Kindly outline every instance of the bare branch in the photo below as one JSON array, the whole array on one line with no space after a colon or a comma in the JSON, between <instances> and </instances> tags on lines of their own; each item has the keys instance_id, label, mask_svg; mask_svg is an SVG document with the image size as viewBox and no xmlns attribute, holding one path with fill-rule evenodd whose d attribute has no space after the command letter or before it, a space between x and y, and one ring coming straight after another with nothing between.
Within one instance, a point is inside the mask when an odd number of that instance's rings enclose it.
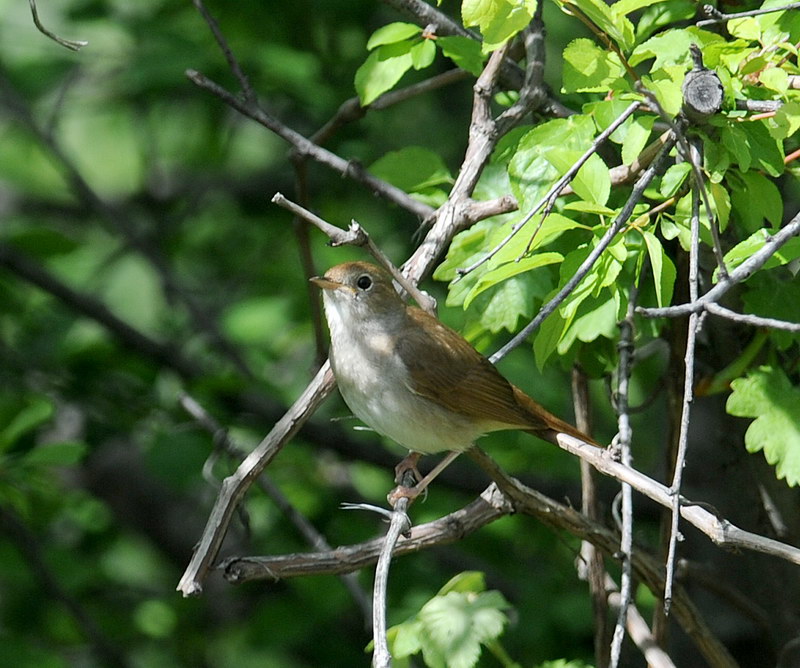
<instances>
[{"instance_id":1,"label":"bare branch","mask_svg":"<svg viewBox=\"0 0 800 668\"><path fill-rule=\"evenodd\" d=\"M631 467L632 462L631 451L632 431L628 409L629 405L629 385L634 359L634 309L638 293L634 284L630 289L628 306L625 319L619 323L620 331L617 391L615 397L615 406L617 414L618 430L614 446L619 451L621 464ZM616 668L619 664L623 640L633 593L632 570L633 538L633 506L631 486L623 481L621 485L621 530L620 553L622 560L622 568L617 622L614 631L610 655L610 667Z\"/></svg>"},{"instance_id":2,"label":"bare branch","mask_svg":"<svg viewBox=\"0 0 800 668\"><path fill-rule=\"evenodd\" d=\"M275 504L314 550L321 551L330 550L331 547L323 535L313 525L288 499L273 480L263 472L258 478L258 485ZM186 393L179 397L179 402L186 412L204 429L212 436L215 449L220 449L240 463L247 455L247 451L235 443L224 428L192 397ZM342 574L340 578L369 623L371 616L371 605L355 576L351 574Z\"/></svg>"},{"instance_id":3,"label":"bare branch","mask_svg":"<svg viewBox=\"0 0 800 668\"><path fill-rule=\"evenodd\" d=\"M699 317L697 313L692 313L689 318L684 363L684 383L677 453L673 466L673 474L670 492L672 496L671 523L666 564L666 581L663 602L664 614L669 615L675 571L676 549L679 538L680 498L683 472L688 444L688 436L690 413L694 390L694 360L696 337L699 326ZM700 199L697 186L692 197L691 236L688 284L690 299L696 302L698 294L699 266L699 219Z\"/></svg>"},{"instance_id":4,"label":"bare branch","mask_svg":"<svg viewBox=\"0 0 800 668\"><path fill-rule=\"evenodd\" d=\"M762 317L754 315L737 313L714 302L710 302L704 305L705 310L714 315L725 318L732 321L755 327L761 327L793 332L800 332L800 323L794 323L776 319Z\"/></svg>"},{"instance_id":5,"label":"bare branch","mask_svg":"<svg viewBox=\"0 0 800 668\"><path fill-rule=\"evenodd\" d=\"M684 304L660 308L651 308L637 307L637 313L649 317L680 317L699 312L705 308L707 304L716 302L733 287L748 278L757 271L787 242L794 237L800 235L800 213L797 213L791 220L774 235L767 238L763 247L754 253L744 262L731 272L726 280L720 281L703 295L694 300Z\"/></svg>"},{"instance_id":6,"label":"bare branch","mask_svg":"<svg viewBox=\"0 0 800 668\"><path fill-rule=\"evenodd\" d=\"M217 96L227 104L245 116L257 122L273 132L293 147L300 155L307 156L343 175L352 178L366 186L386 200L394 203L424 220L435 211L431 207L419 202L400 189L371 175L358 165L348 161L312 142L287 126L258 106L241 99L195 70L187 70L186 75L193 83Z\"/></svg>"},{"instance_id":7,"label":"bare branch","mask_svg":"<svg viewBox=\"0 0 800 668\"><path fill-rule=\"evenodd\" d=\"M46 28L40 21L36 4L36 0L29 0L32 17L34 24L40 32L60 45L72 51L78 51L83 47L88 45L88 41L82 40L69 40L61 37Z\"/></svg>"},{"instance_id":8,"label":"bare branch","mask_svg":"<svg viewBox=\"0 0 800 668\"><path fill-rule=\"evenodd\" d=\"M411 527L411 523L406 513L410 501L409 497L401 497L395 503L391 516L389 528L383 542L375 569L375 576L373 592L373 640L374 644L373 663L373 668L391 668L392 658L388 648L386 617L387 603L387 592L389 569L396 544L402 535L407 533ZM414 484L413 474L409 470L406 474L408 482L404 479L403 483L409 486Z\"/></svg>"},{"instance_id":9,"label":"bare branch","mask_svg":"<svg viewBox=\"0 0 800 668\"><path fill-rule=\"evenodd\" d=\"M233 474L224 480L199 542L177 588L185 597L202 593L202 584L217 555L233 513L239 501L254 480L323 401L334 390L335 384L329 363L326 363L292 406L261 442L244 460Z\"/></svg>"}]
</instances>

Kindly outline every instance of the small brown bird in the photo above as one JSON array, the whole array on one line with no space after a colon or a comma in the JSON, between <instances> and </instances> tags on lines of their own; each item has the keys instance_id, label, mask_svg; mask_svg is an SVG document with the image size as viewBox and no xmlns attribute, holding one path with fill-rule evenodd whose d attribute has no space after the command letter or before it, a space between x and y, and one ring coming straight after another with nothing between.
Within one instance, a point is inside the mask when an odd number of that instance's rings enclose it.
<instances>
[{"instance_id":1,"label":"small brown bird","mask_svg":"<svg viewBox=\"0 0 800 668\"><path fill-rule=\"evenodd\" d=\"M459 334L419 308L406 304L394 288L390 274L368 262L350 262L335 266L311 281L323 289L324 308L331 335L330 361L342 396L355 415L380 434L387 436L411 451L414 463L421 453L429 454L444 451L461 452L471 447L477 438L491 431L513 429L523 430L555 443L557 434L564 433L588 442L594 442L574 427L553 415L502 376L492 363L478 352Z\"/></svg>"}]
</instances>

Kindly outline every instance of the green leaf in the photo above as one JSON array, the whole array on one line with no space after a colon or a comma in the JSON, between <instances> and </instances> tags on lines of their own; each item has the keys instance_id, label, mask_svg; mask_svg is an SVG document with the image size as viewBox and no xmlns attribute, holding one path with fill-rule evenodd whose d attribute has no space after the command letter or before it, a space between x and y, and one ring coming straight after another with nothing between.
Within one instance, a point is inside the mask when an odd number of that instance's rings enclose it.
<instances>
[{"instance_id":1,"label":"green leaf","mask_svg":"<svg viewBox=\"0 0 800 668\"><path fill-rule=\"evenodd\" d=\"M735 213L746 232L753 232L764 226L765 219L776 227L781 224L783 217L783 197L774 182L762 174L751 170L745 173L739 173L737 179L730 179L731 185L730 192ZM758 206L753 206L754 202L758 202Z\"/></svg>"},{"instance_id":2,"label":"green leaf","mask_svg":"<svg viewBox=\"0 0 800 668\"><path fill-rule=\"evenodd\" d=\"M666 0L666 1L646 8L641 15L636 26L636 35L637 41L645 40L663 26L693 18L696 13L696 3L691 0Z\"/></svg>"},{"instance_id":3,"label":"green leaf","mask_svg":"<svg viewBox=\"0 0 800 668\"><path fill-rule=\"evenodd\" d=\"M549 244L559 237L563 232L573 229L583 229L588 230L589 228L561 214L551 213L541 223L541 213L536 216L521 230L513 237L511 241L498 252L490 262L490 267L494 268L507 263L521 261L526 250L530 253ZM498 239L505 237L513 224L518 221L510 221L499 230Z\"/></svg>"},{"instance_id":4,"label":"green leaf","mask_svg":"<svg viewBox=\"0 0 800 668\"><path fill-rule=\"evenodd\" d=\"M499 47L529 24L533 17L537 4L536 0L464 0L462 4L462 20L465 27L477 26L480 30L484 40L483 50L488 53Z\"/></svg>"},{"instance_id":5,"label":"green leaf","mask_svg":"<svg viewBox=\"0 0 800 668\"><path fill-rule=\"evenodd\" d=\"M372 164L368 169L370 173L409 193L415 192L438 185L451 184L453 180L447 167L440 156L427 148L419 146L408 146L398 150L387 153Z\"/></svg>"},{"instance_id":6,"label":"green leaf","mask_svg":"<svg viewBox=\"0 0 800 668\"><path fill-rule=\"evenodd\" d=\"M771 135L763 121L751 121L739 123L732 122L722 129L722 141L725 147L735 156L742 172L747 172L751 166L764 171L771 176L776 177L781 175L785 168L782 144Z\"/></svg>"},{"instance_id":7,"label":"green leaf","mask_svg":"<svg viewBox=\"0 0 800 668\"><path fill-rule=\"evenodd\" d=\"M519 202L520 210L531 209L541 197L560 175L559 171L544 157L553 149L576 150L582 153L590 146L595 134L595 125L591 117L576 115L566 119L555 119L539 125L522 137L513 156L509 162L508 169L512 192Z\"/></svg>"},{"instance_id":8,"label":"green leaf","mask_svg":"<svg viewBox=\"0 0 800 668\"><path fill-rule=\"evenodd\" d=\"M630 65L635 66L651 58L656 58L651 70L652 71L671 65L683 65L691 62L689 48L691 44L697 44L702 50L709 44L717 43L724 44L724 40L721 36L692 27L691 28L667 30L645 41L634 49L629 59Z\"/></svg>"},{"instance_id":9,"label":"green leaf","mask_svg":"<svg viewBox=\"0 0 800 668\"><path fill-rule=\"evenodd\" d=\"M624 70L617 54L602 48L594 42L586 38L580 38L570 42L564 50L563 83L562 92L566 93L579 92L605 92L612 87L612 83L623 76Z\"/></svg>"},{"instance_id":10,"label":"green leaf","mask_svg":"<svg viewBox=\"0 0 800 668\"><path fill-rule=\"evenodd\" d=\"M468 308L475 298L486 290L499 284L511 277L527 272L539 267L560 262L564 259L562 254L554 252L547 252L537 254L524 258L518 262L507 262L485 273L475 285L466 297L464 303L464 308Z\"/></svg>"},{"instance_id":11,"label":"green leaf","mask_svg":"<svg viewBox=\"0 0 800 668\"><path fill-rule=\"evenodd\" d=\"M533 344L534 355L538 369L541 370L549 357L555 351L568 323L557 309L547 317L536 332Z\"/></svg>"},{"instance_id":12,"label":"green leaf","mask_svg":"<svg viewBox=\"0 0 800 668\"><path fill-rule=\"evenodd\" d=\"M477 76L482 72L484 65L484 55L481 49L481 43L477 40L461 36L444 36L437 38L436 43L441 49L444 55L454 62L455 65Z\"/></svg>"},{"instance_id":13,"label":"green leaf","mask_svg":"<svg viewBox=\"0 0 800 668\"><path fill-rule=\"evenodd\" d=\"M612 12L618 16L625 16L630 13L646 8L664 1L665 0L619 0L619 1L611 5Z\"/></svg>"},{"instance_id":14,"label":"green leaf","mask_svg":"<svg viewBox=\"0 0 800 668\"><path fill-rule=\"evenodd\" d=\"M559 354L566 355L576 339L586 343L590 343L600 337L613 339L617 332L617 327L619 304L619 295L616 289L603 290L598 297L582 301L573 318L570 325L566 328L557 348Z\"/></svg>"},{"instance_id":15,"label":"green leaf","mask_svg":"<svg viewBox=\"0 0 800 668\"><path fill-rule=\"evenodd\" d=\"M428 39L425 39L413 45L410 51L412 59L412 64L415 70L423 69L431 65L435 57L436 49L434 42Z\"/></svg>"},{"instance_id":16,"label":"green leaf","mask_svg":"<svg viewBox=\"0 0 800 668\"><path fill-rule=\"evenodd\" d=\"M669 167L662 178L659 190L660 194L665 198L669 198L675 194L683 183L688 175L691 171L691 165L686 162L675 164Z\"/></svg>"},{"instance_id":17,"label":"green leaf","mask_svg":"<svg viewBox=\"0 0 800 668\"><path fill-rule=\"evenodd\" d=\"M367 49L372 50L377 47L386 44L390 44L403 41L422 32L421 28L415 24L403 22L394 22L380 28L374 32L367 42Z\"/></svg>"},{"instance_id":18,"label":"green leaf","mask_svg":"<svg viewBox=\"0 0 800 668\"><path fill-rule=\"evenodd\" d=\"M452 577L437 593L437 595L444 595L452 591L456 592L465 593L472 592L476 593L485 591L486 587L485 578L485 574L480 571L464 571Z\"/></svg>"},{"instance_id":19,"label":"green leaf","mask_svg":"<svg viewBox=\"0 0 800 668\"><path fill-rule=\"evenodd\" d=\"M752 453L763 451L768 462L776 468L777 479L784 479L789 486L796 486L800 481L800 389L791 385L782 369L764 366L744 377L734 380L731 385L733 391L728 400L725 408L730 415L754 418L745 435L745 443L748 451Z\"/></svg>"},{"instance_id":20,"label":"green leaf","mask_svg":"<svg viewBox=\"0 0 800 668\"><path fill-rule=\"evenodd\" d=\"M580 168L571 183L573 190L584 200L593 204L604 206L608 200L611 185L609 170L598 154L594 152ZM566 173L584 152L578 151L570 151L562 148L548 151L545 156L547 160L557 168L560 174Z\"/></svg>"},{"instance_id":21,"label":"green leaf","mask_svg":"<svg viewBox=\"0 0 800 668\"><path fill-rule=\"evenodd\" d=\"M623 164L631 164L640 154L645 147L651 134L653 125L656 119L655 116L641 116L633 119L627 130L623 143L621 156Z\"/></svg>"},{"instance_id":22,"label":"green leaf","mask_svg":"<svg viewBox=\"0 0 800 668\"><path fill-rule=\"evenodd\" d=\"M532 306L536 291L536 279L530 275L518 275L509 278L496 286L488 302L484 307L480 318L480 322L486 330L496 333L504 329L510 332L515 331L520 317L530 317L532 313Z\"/></svg>"},{"instance_id":23,"label":"green leaf","mask_svg":"<svg viewBox=\"0 0 800 668\"><path fill-rule=\"evenodd\" d=\"M427 665L451 668L471 668L476 665L481 652L481 645L498 637L509 620L503 610L509 608L508 604L499 592L491 591L477 594L451 592L442 596L436 596L423 606L418 615L423 627L421 635L423 654Z\"/></svg>"},{"instance_id":24,"label":"green leaf","mask_svg":"<svg viewBox=\"0 0 800 668\"><path fill-rule=\"evenodd\" d=\"M571 6L577 7L590 21L606 34L624 51L628 51L634 46L633 24L624 16L618 15L601 0L561 0L557 2L568 11Z\"/></svg>"},{"instance_id":25,"label":"green leaf","mask_svg":"<svg viewBox=\"0 0 800 668\"><path fill-rule=\"evenodd\" d=\"M645 76L641 78L647 88L654 93L659 103L666 113L671 116L676 115L681 110L683 99L682 89L678 74L682 72L682 67L678 66L672 66L669 70L660 70L654 73L653 78Z\"/></svg>"},{"instance_id":26,"label":"green leaf","mask_svg":"<svg viewBox=\"0 0 800 668\"><path fill-rule=\"evenodd\" d=\"M377 47L357 70L355 77L355 87L362 105L367 105L371 103L382 94L392 88L413 65L413 59L410 52L413 44L405 41Z\"/></svg>"},{"instance_id":27,"label":"green leaf","mask_svg":"<svg viewBox=\"0 0 800 668\"><path fill-rule=\"evenodd\" d=\"M53 417L54 409L53 403L45 397L38 396L32 398L27 405L18 412L0 432L0 453L16 443L19 439L49 420Z\"/></svg>"},{"instance_id":28,"label":"green leaf","mask_svg":"<svg viewBox=\"0 0 800 668\"><path fill-rule=\"evenodd\" d=\"M88 446L82 442L62 442L58 443L54 443L39 445L26 453L22 460L23 464L34 467L51 466L71 466L76 464L82 460L88 450Z\"/></svg>"},{"instance_id":29,"label":"green leaf","mask_svg":"<svg viewBox=\"0 0 800 668\"><path fill-rule=\"evenodd\" d=\"M646 244L654 279L657 303L659 307L670 305L676 276L676 268L656 236L647 230L641 230Z\"/></svg>"}]
</instances>

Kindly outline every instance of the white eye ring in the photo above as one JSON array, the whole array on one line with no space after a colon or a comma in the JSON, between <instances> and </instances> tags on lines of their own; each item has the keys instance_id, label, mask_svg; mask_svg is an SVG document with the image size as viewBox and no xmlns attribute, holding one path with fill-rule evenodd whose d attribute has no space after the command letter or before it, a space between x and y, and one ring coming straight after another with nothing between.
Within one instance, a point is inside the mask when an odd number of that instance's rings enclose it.
<instances>
[{"instance_id":1,"label":"white eye ring","mask_svg":"<svg viewBox=\"0 0 800 668\"><path fill-rule=\"evenodd\" d=\"M373 284L373 280L370 275L366 274L362 274L356 281L356 285L360 290L365 291L369 290Z\"/></svg>"}]
</instances>

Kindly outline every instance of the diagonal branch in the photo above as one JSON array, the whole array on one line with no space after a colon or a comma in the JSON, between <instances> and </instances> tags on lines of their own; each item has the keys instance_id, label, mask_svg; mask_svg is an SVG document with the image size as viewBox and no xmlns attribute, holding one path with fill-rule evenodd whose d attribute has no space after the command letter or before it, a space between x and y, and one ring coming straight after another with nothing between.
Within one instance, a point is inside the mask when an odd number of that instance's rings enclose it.
<instances>
[{"instance_id":1,"label":"diagonal branch","mask_svg":"<svg viewBox=\"0 0 800 668\"><path fill-rule=\"evenodd\" d=\"M433 213L433 209L411 197L401 189L371 175L355 163L346 160L314 143L286 125L254 103L250 103L233 94L196 70L188 69L185 74L193 83L217 96L232 108L270 130L293 147L300 155L307 156L343 175L352 178L366 186L385 199L405 209L423 220Z\"/></svg>"}]
</instances>

